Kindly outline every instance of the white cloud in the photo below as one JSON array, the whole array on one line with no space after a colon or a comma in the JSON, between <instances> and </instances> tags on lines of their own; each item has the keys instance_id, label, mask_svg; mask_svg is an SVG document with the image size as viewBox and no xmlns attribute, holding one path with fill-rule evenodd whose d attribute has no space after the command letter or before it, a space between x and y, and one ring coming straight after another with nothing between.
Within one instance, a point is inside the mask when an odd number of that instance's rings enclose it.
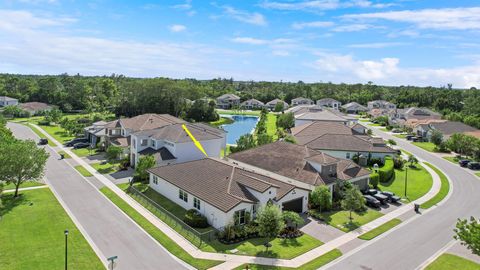
<instances>
[{"instance_id":1,"label":"white cloud","mask_svg":"<svg viewBox=\"0 0 480 270\"><path fill-rule=\"evenodd\" d=\"M353 14L343 15L342 18L347 19L358 20L379 19L413 24L422 29L453 30L480 30L480 7L472 7L470 8L453 8L433 9L411 10L395 11L371 13Z\"/></svg>"},{"instance_id":2,"label":"white cloud","mask_svg":"<svg viewBox=\"0 0 480 270\"><path fill-rule=\"evenodd\" d=\"M76 22L76 19L67 17L50 18L48 17L40 17L32 15L31 13L26 11L10 10L0 10L0 29L8 30L12 30L20 28L27 29L33 29L37 28L44 27L60 26Z\"/></svg>"},{"instance_id":3,"label":"white cloud","mask_svg":"<svg viewBox=\"0 0 480 270\"><path fill-rule=\"evenodd\" d=\"M245 44L256 45L262 45L267 44L270 42L267 40L254 38L248 37L237 37L230 40L232 41L232 42Z\"/></svg>"},{"instance_id":4,"label":"white cloud","mask_svg":"<svg viewBox=\"0 0 480 270\"><path fill-rule=\"evenodd\" d=\"M400 42L380 42L378 43L368 43L354 44L348 45L348 47L353 48L384 48L391 47L408 45L408 43Z\"/></svg>"},{"instance_id":5,"label":"white cloud","mask_svg":"<svg viewBox=\"0 0 480 270\"><path fill-rule=\"evenodd\" d=\"M260 46L266 46L271 49L272 55L277 56L290 56L290 51L298 47L297 41L292 39L284 38L279 38L270 40L266 39L260 39L249 37L236 37L231 39L232 42L253 45Z\"/></svg>"},{"instance_id":6,"label":"white cloud","mask_svg":"<svg viewBox=\"0 0 480 270\"><path fill-rule=\"evenodd\" d=\"M397 85L403 85L444 86L451 82L454 86L467 88L480 86L480 63L478 62L471 65L448 68L418 68L414 67L406 68L399 67L400 60L397 58L382 58L379 60L357 60L351 55L347 55L319 53L319 58L310 66L321 72L322 76L332 81L337 82L357 83L359 82L373 81L378 84Z\"/></svg>"},{"instance_id":7,"label":"white cloud","mask_svg":"<svg viewBox=\"0 0 480 270\"><path fill-rule=\"evenodd\" d=\"M373 26L368 24L347 24L349 25L344 25L338 26L333 28L332 31L337 32L355 32L362 31L368 29L373 28Z\"/></svg>"},{"instance_id":8,"label":"white cloud","mask_svg":"<svg viewBox=\"0 0 480 270\"><path fill-rule=\"evenodd\" d=\"M181 32L186 30L186 26L178 24L174 24L174 25L169 26L169 30L172 32Z\"/></svg>"},{"instance_id":9,"label":"white cloud","mask_svg":"<svg viewBox=\"0 0 480 270\"><path fill-rule=\"evenodd\" d=\"M383 8L395 5L390 3L373 3L372 1L362 0L343 1L337 0L322 0L300 1L268 1L268 0L261 3L260 6L267 9L286 10L299 10L310 11L315 10L317 11L330 10L342 8L350 8L354 7L367 8Z\"/></svg>"},{"instance_id":10,"label":"white cloud","mask_svg":"<svg viewBox=\"0 0 480 270\"><path fill-rule=\"evenodd\" d=\"M263 15L257 12L250 12L239 10L229 6L223 6L224 13L228 16L242 22L255 25L263 26L267 25L267 21Z\"/></svg>"},{"instance_id":11,"label":"white cloud","mask_svg":"<svg viewBox=\"0 0 480 270\"><path fill-rule=\"evenodd\" d=\"M300 30L300 29L309 28L319 28L330 27L334 25L334 23L329 21L314 21L310 22L296 22L292 24L292 28Z\"/></svg>"}]
</instances>

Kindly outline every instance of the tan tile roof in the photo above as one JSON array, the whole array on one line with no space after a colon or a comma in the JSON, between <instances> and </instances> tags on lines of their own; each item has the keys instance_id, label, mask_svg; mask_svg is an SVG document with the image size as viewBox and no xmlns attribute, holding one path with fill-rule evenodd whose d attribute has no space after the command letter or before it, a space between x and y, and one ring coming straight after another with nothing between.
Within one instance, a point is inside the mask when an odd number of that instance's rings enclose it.
<instances>
[{"instance_id":1,"label":"tan tile roof","mask_svg":"<svg viewBox=\"0 0 480 270\"><path fill-rule=\"evenodd\" d=\"M111 141L114 145L122 147L129 147L130 145L130 136L126 137L121 137L113 138Z\"/></svg>"},{"instance_id":2,"label":"tan tile roof","mask_svg":"<svg viewBox=\"0 0 480 270\"><path fill-rule=\"evenodd\" d=\"M337 163L337 175L340 180L347 180L352 178L355 171L351 169L347 172L342 171L346 166L338 166L338 164L349 164L352 168L356 168L357 177L370 174L364 169L363 169L351 161L335 158L319 151L314 150L308 147L279 141L277 142L240 152L231 154L229 158L235 160L254 166L312 185L330 184L335 179L328 177L323 177L306 161L311 161L325 165Z\"/></svg>"},{"instance_id":3,"label":"tan tile roof","mask_svg":"<svg viewBox=\"0 0 480 270\"><path fill-rule=\"evenodd\" d=\"M225 212L227 212L238 204L242 202L252 203L258 201L256 197L249 192L247 188L263 193L271 187L277 188L277 194L275 199L278 200L296 187L267 176L266 176L240 168L228 162L210 158L205 159L153 168L148 171L183 190Z\"/></svg>"},{"instance_id":4,"label":"tan tile roof","mask_svg":"<svg viewBox=\"0 0 480 270\"><path fill-rule=\"evenodd\" d=\"M181 119L175 117L168 114L144 114L140 115L130 118L122 118L118 120L118 123L122 125L124 128L132 130L134 132L145 130L149 130L161 127L178 123L185 123L185 121Z\"/></svg>"},{"instance_id":5,"label":"tan tile roof","mask_svg":"<svg viewBox=\"0 0 480 270\"><path fill-rule=\"evenodd\" d=\"M24 110L31 111L37 111L50 109L53 107L45 103L39 102L26 102L28 103L23 103L19 105L20 108Z\"/></svg>"},{"instance_id":6,"label":"tan tile roof","mask_svg":"<svg viewBox=\"0 0 480 270\"><path fill-rule=\"evenodd\" d=\"M156 139L163 139L167 140L171 142L179 142L179 143L192 141L192 140L185 131L182 126L184 124L172 124L169 125L150 130L141 131L134 133L136 135L145 136ZM190 132L195 138L196 140L201 141L223 138L224 131L201 123L187 123L185 124Z\"/></svg>"}]
</instances>

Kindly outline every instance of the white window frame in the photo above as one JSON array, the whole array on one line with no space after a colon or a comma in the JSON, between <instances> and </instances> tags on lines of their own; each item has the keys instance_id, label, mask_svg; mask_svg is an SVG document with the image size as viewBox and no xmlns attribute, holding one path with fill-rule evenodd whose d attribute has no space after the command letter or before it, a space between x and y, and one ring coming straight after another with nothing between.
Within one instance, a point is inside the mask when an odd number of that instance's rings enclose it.
<instances>
[{"instance_id":1,"label":"white window frame","mask_svg":"<svg viewBox=\"0 0 480 270\"><path fill-rule=\"evenodd\" d=\"M158 185L158 177L154 175L153 176L153 183L156 185Z\"/></svg>"},{"instance_id":2,"label":"white window frame","mask_svg":"<svg viewBox=\"0 0 480 270\"><path fill-rule=\"evenodd\" d=\"M246 209L241 209L234 212L234 222L236 223L235 225L242 225L246 223L246 213L247 213ZM243 213L243 217L242 215L241 213ZM237 217L238 214L238 219ZM243 218L243 222L242 220ZM238 224L237 223L238 220Z\"/></svg>"},{"instance_id":3,"label":"white window frame","mask_svg":"<svg viewBox=\"0 0 480 270\"><path fill-rule=\"evenodd\" d=\"M195 208L198 210L202 209L201 208L201 200L196 197L194 197L193 202L194 209Z\"/></svg>"},{"instance_id":4,"label":"white window frame","mask_svg":"<svg viewBox=\"0 0 480 270\"><path fill-rule=\"evenodd\" d=\"M346 154L346 158L349 159L350 159L350 153L348 151Z\"/></svg>"},{"instance_id":5,"label":"white window frame","mask_svg":"<svg viewBox=\"0 0 480 270\"><path fill-rule=\"evenodd\" d=\"M182 201L187 202L188 202L188 193L185 191L181 189L179 189L179 197Z\"/></svg>"}]
</instances>

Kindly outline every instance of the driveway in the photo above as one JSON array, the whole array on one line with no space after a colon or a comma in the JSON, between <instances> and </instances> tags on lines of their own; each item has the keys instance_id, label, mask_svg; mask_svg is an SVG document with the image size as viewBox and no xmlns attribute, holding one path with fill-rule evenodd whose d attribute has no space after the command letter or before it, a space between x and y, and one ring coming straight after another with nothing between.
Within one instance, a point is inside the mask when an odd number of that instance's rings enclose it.
<instances>
[{"instance_id":1,"label":"driveway","mask_svg":"<svg viewBox=\"0 0 480 270\"><path fill-rule=\"evenodd\" d=\"M102 260L114 255L118 256L116 269L186 269L187 266L169 253L135 223L120 210L64 160L58 160L58 154L50 147L45 147L46 151L51 154L46 166L46 177L51 188L61 199L74 217L77 224L85 231L96 247L103 256ZM17 138L38 140L37 136L27 127L19 124L7 123L9 127Z\"/></svg>"},{"instance_id":2,"label":"driveway","mask_svg":"<svg viewBox=\"0 0 480 270\"><path fill-rule=\"evenodd\" d=\"M387 269L394 270L415 269L448 244L453 238L453 231L457 218L467 218L471 216L480 216L480 182L478 178L456 165L436 155L419 148L406 141L397 138L373 128L375 134L386 139L395 139L400 147L410 152L419 158L427 161L446 173L453 183L453 190L450 197L444 204L425 213L418 217L404 223L388 234L376 240L372 240L361 248L346 254L332 264L324 266L329 269Z\"/></svg>"}]
</instances>

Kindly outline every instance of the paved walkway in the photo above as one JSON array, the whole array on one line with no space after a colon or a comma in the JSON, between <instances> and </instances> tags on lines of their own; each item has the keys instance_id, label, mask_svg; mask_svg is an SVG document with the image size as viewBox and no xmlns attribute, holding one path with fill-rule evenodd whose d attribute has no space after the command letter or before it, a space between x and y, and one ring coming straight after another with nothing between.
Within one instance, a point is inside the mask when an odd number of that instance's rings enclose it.
<instances>
[{"instance_id":1,"label":"paved walkway","mask_svg":"<svg viewBox=\"0 0 480 270\"><path fill-rule=\"evenodd\" d=\"M375 228L392 219L400 216L408 211L413 211L413 204L418 203L420 204L432 198L440 189L440 177L432 170L426 166L424 167L432 174L433 180L433 184L431 190L422 197L415 201L407 204L379 218L352 231L334 239L320 246L290 260L239 255L203 252L155 216L113 183L106 177L98 172L81 158L77 156L69 149L64 147L57 141L42 129L38 129L52 141L58 145L58 150L62 150L69 154L77 163L85 167L96 178L103 184L124 200L159 229L182 247L191 255L196 258L227 261L213 269L231 269L246 263L251 264L272 265L286 267L298 267L328 252L356 239L360 235Z\"/></svg>"},{"instance_id":2,"label":"paved walkway","mask_svg":"<svg viewBox=\"0 0 480 270\"><path fill-rule=\"evenodd\" d=\"M48 185L42 185L40 186L36 186L23 188L19 188L18 190L19 192L21 191L32 190L37 189L48 188ZM15 192L15 189L8 189L3 191L4 193Z\"/></svg>"}]
</instances>

